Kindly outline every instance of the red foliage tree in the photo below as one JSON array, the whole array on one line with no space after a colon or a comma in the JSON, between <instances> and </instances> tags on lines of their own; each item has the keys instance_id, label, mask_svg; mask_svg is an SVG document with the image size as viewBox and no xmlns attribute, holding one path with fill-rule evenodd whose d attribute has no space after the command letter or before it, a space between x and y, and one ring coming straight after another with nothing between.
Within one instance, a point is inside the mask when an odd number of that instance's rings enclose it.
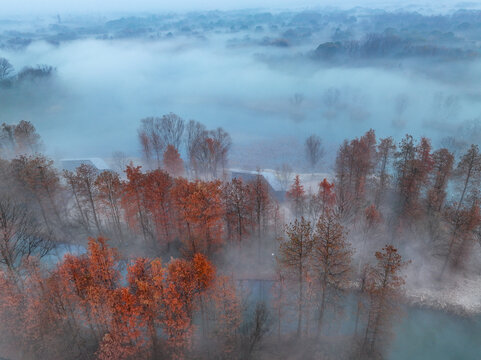
<instances>
[{"instance_id":1,"label":"red foliage tree","mask_svg":"<svg viewBox=\"0 0 481 360\"><path fill-rule=\"evenodd\" d=\"M293 216L294 215L296 219L304 215L305 200L305 193L303 185L301 184L299 175L296 175L294 182L286 193L286 198L290 201L293 212Z\"/></svg>"},{"instance_id":2,"label":"red foliage tree","mask_svg":"<svg viewBox=\"0 0 481 360\"><path fill-rule=\"evenodd\" d=\"M125 280L120 270L120 259L116 250L109 247L105 238L89 239L87 254L77 256L70 254L51 272L42 271L36 263L25 266L22 278L0 272L0 284L2 288L0 295L0 318L2 322L1 331L7 330L13 335L5 338L12 342L13 347L7 349L13 356L23 358L92 358L94 354L100 359L117 359L152 358L163 356L175 359L184 359L189 349L194 328L193 321L196 313L202 306L202 296L213 286L215 278L215 268L202 254L194 254L191 260L177 259L163 267L159 259L150 260L138 258L128 268Z\"/></svg>"},{"instance_id":3,"label":"red foliage tree","mask_svg":"<svg viewBox=\"0 0 481 360\"><path fill-rule=\"evenodd\" d=\"M172 226L173 214L173 202L171 198L171 191L173 184L172 178L165 172L161 170L154 170L145 174L144 177L143 189L144 193L143 197L146 211L151 219L154 229L156 239L158 243L165 246L166 244L169 251L170 245L173 240L174 230Z\"/></svg>"},{"instance_id":4,"label":"red foliage tree","mask_svg":"<svg viewBox=\"0 0 481 360\"><path fill-rule=\"evenodd\" d=\"M164 152L163 159L164 168L171 176L175 177L184 176L184 165L179 153L176 148L172 145L168 145L166 151Z\"/></svg>"},{"instance_id":5,"label":"red foliage tree","mask_svg":"<svg viewBox=\"0 0 481 360\"><path fill-rule=\"evenodd\" d=\"M421 138L420 143L416 144L412 136L406 135L399 145L399 150L396 154L396 164L398 189L400 199L398 204L399 208L398 213L401 218L412 218L420 213L421 208L420 199L421 190L428 184L429 174L433 167L433 161L431 151L431 146L429 140L425 138Z\"/></svg>"},{"instance_id":6,"label":"red foliage tree","mask_svg":"<svg viewBox=\"0 0 481 360\"><path fill-rule=\"evenodd\" d=\"M372 174L374 167L376 155L376 139L374 130L371 129L364 135L349 142L347 140L341 145L336 158L336 184L339 210L340 214L349 214L352 207L356 208L362 206L365 196L365 186L368 176Z\"/></svg>"},{"instance_id":7,"label":"red foliage tree","mask_svg":"<svg viewBox=\"0 0 481 360\"><path fill-rule=\"evenodd\" d=\"M140 166L135 167L131 166L127 166L126 170L127 180L123 187L123 195L121 200L121 204L127 221L131 228L139 230L143 236L145 242L146 241L152 238L152 231L150 227L145 200L145 176L142 172Z\"/></svg>"},{"instance_id":8,"label":"red foliage tree","mask_svg":"<svg viewBox=\"0 0 481 360\"><path fill-rule=\"evenodd\" d=\"M391 319L398 306L399 292L404 283L404 279L399 273L402 268L409 263L402 261L402 257L392 245L386 245L382 250L375 253L377 261L376 265L368 269L366 284L366 290L369 294L370 300L368 315L368 321L362 346L362 352L369 354L373 354L380 345L380 340L388 341L392 322Z\"/></svg>"},{"instance_id":9,"label":"red foliage tree","mask_svg":"<svg viewBox=\"0 0 481 360\"><path fill-rule=\"evenodd\" d=\"M441 272L441 278L449 264L454 268L461 267L469 257L470 252L475 241L475 235L474 231L481 223L481 215L479 205L479 201L476 196L473 196L471 205L460 208L455 204L449 207L445 211L445 217L450 227L450 231L447 238L440 243L441 253L444 257L443 266Z\"/></svg>"},{"instance_id":10,"label":"red foliage tree","mask_svg":"<svg viewBox=\"0 0 481 360\"><path fill-rule=\"evenodd\" d=\"M97 177L95 181L95 185L97 189L97 196L100 206L99 211L107 217L114 228L114 234L122 241L123 239L121 219L121 211L120 206L123 189L122 183L118 174L112 171L102 171Z\"/></svg>"},{"instance_id":11,"label":"red foliage tree","mask_svg":"<svg viewBox=\"0 0 481 360\"><path fill-rule=\"evenodd\" d=\"M179 178L175 180L172 192L172 196L175 208L177 218L178 234L184 243L185 251L189 254L199 253L210 254L222 243L224 210L222 204L222 190L220 181L214 181L206 182L198 180L191 182L185 179Z\"/></svg>"},{"instance_id":12,"label":"red foliage tree","mask_svg":"<svg viewBox=\"0 0 481 360\"><path fill-rule=\"evenodd\" d=\"M331 209L335 203L335 192L333 191L334 187L334 183L329 183L325 177L322 182L319 185L318 196L322 206L321 216L322 215L326 214L326 210Z\"/></svg>"},{"instance_id":13,"label":"red foliage tree","mask_svg":"<svg viewBox=\"0 0 481 360\"><path fill-rule=\"evenodd\" d=\"M453 169L454 157L447 149L441 149L434 152L432 157L433 165L433 170L431 183L431 187L428 192L427 197L427 204L428 214L441 211L446 197L446 188Z\"/></svg>"}]
</instances>

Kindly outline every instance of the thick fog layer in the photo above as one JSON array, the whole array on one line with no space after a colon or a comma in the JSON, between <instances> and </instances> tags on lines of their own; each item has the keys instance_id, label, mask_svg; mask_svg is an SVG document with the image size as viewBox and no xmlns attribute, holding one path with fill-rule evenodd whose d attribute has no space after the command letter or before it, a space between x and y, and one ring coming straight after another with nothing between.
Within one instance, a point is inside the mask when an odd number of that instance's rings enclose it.
<instances>
[{"instance_id":1,"label":"thick fog layer","mask_svg":"<svg viewBox=\"0 0 481 360\"><path fill-rule=\"evenodd\" d=\"M325 7L348 8L359 6L397 9L402 8L414 9L422 11L438 13L460 7L467 8L476 8L480 5L475 2L460 2L452 0L428 0L411 2L398 0L355 0L345 1L325 0L321 2L312 0L264 0L260 1L250 0L245 0L240 3L235 0L222 1L218 0L184 0L173 2L168 2L152 0L141 0L134 3L127 0L106 0L102 1L90 0L49 0L45 1L31 0L20 0L3 4L2 13L7 14L49 14L61 12L74 13L113 12L120 12L157 11L161 10L166 11L220 10L244 9L248 8L291 9L296 8L300 9Z\"/></svg>"},{"instance_id":2,"label":"thick fog layer","mask_svg":"<svg viewBox=\"0 0 481 360\"><path fill-rule=\"evenodd\" d=\"M312 61L307 54L319 44L330 40L328 31L313 35L309 42L295 47L275 48L257 45L266 34L244 31L233 34L199 33L196 37L179 35L156 41L145 39L82 39L54 44L43 41L34 41L21 50L1 49L0 56L8 58L17 70L30 65L47 64L56 68L56 75L48 83L32 84L1 90L1 104L0 121L9 123L23 119L31 121L38 129L48 147L48 152L64 156L107 156L119 148L133 156L138 155L136 132L140 118L174 112L187 119L196 119L211 127L221 126L230 132L236 147L248 147L259 142L292 142L314 132L320 134L327 144L337 145L343 138L355 136L372 127L381 136L393 135L399 137L409 132L415 135L429 135L436 140L448 135L456 135L479 143L480 129L478 121L481 101L478 81L481 71L481 62L477 60L458 62L441 62L429 59L411 59L404 61L358 65L343 64L339 66Z\"/></svg>"},{"instance_id":3,"label":"thick fog layer","mask_svg":"<svg viewBox=\"0 0 481 360\"><path fill-rule=\"evenodd\" d=\"M441 2L411 5L394 1L343 3L340 9L303 0L294 3L266 1L259 5L249 0L241 6L268 6L268 10L231 10L239 3L180 1L166 12L163 5L144 0L133 3L93 2L22 2L8 5L0 19L0 359L19 359L253 359L335 359L475 358L479 351L481 296L481 154L478 147L481 140L481 30L479 5Z\"/></svg>"}]
</instances>

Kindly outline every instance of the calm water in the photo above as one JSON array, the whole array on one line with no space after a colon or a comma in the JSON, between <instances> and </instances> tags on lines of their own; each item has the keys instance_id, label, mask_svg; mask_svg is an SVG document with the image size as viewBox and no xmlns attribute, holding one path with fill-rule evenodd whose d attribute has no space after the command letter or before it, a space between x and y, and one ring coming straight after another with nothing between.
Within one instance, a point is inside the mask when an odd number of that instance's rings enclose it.
<instances>
[{"instance_id":1,"label":"calm water","mask_svg":"<svg viewBox=\"0 0 481 360\"><path fill-rule=\"evenodd\" d=\"M460 360L481 359L481 318L478 316L474 318L464 318L437 311L412 308L405 315L402 322L396 330L396 337L391 347L388 358L390 360L422 360L430 359L443 360Z\"/></svg>"}]
</instances>

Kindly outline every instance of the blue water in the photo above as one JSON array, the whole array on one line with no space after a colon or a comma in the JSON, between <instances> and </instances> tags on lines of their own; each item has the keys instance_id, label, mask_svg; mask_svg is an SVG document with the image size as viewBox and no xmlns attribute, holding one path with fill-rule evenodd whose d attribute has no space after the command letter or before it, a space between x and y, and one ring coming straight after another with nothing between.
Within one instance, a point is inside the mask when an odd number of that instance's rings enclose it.
<instances>
[{"instance_id":1,"label":"blue water","mask_svg":"<svg viewBox=\"0 0 481 360\"><path fill-rule=\"evenodd\" d=\"M481 319L479 316L470 318L466 318L453 315L438 311L423 309L411 308L404 315L400 324L395 330L396 336L390 348L387 358L390 360L427 360L431 359L440 360L472 360L481 359Z\"/></svg>"}]
</instances>

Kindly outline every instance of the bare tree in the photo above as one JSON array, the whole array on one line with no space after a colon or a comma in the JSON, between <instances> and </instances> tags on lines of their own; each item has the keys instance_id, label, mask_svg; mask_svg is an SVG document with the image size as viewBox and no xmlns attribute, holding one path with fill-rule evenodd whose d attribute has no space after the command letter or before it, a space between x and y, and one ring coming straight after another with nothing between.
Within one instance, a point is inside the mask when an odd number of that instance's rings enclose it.
<instances>
[{"instance_id":1,"label":"bare tree","mask_svg":"<svg viewBox=\"0 0 481 360\"><path fill-rule=\"evenodd\" d=\"M221 128L215 130L207 131L201 124L194 122L190 122L188 126L188 133L187 144L191 169L197 177L203 175L212 178L218 177L220 168L224 172L227 161L227 156L232 142L229 134Z\"/></svg>"},{"instance_id":2,"label":"bare tree","mask_svg":"<svg viewBox=\"0 0 481 360\"><path fill-rule=\"evenodd\" d=\"M456 160L457 159L461 156L463 152L467 150L469 146L467 142L461 139L457 139L456 137L452 136L448 136L443 138L442 138L440 142L441 147L445 148L451 152Z\"/></svg>"},{"instance_id":3,"label":"bare tree","mask_svg":"<svg viewBox=\"0 0 481 360\"><path fill-rule=\"evenodd\" d=\"M282 191L287 191L288 187L292 181L294 172L293 171L292 167L288 164L284 162L281 166L276 169L275 175L278 182L280 186Z\"/></svg>"},{"instance_id":4,"label":"bare tree","mask_svg":"<svg viewBox=\"0 0 481 360\"><path fill-rule=\"evenodd\" d=\"M95 186L98 192L97 196L99 203L100 212L103 212L114 226L114 231L121 241L123 236L122 232L121 219L120 205L122 193L122 183L118 173L107 170L100 173L95 180Z\"/></svg>"},{"instance_id":5,"label":"bare tree","mask_svg":"<svg viewBox=\"0 0 481 360\"><path fill-rule=\"evenodd\" d=\"M34 154L40 151L42 147L42 143L40 137L32 123L28 121L21 120L18 124L9 125L4 123L1 128L0 137L0 155L5 158L9 158L18 155L29 155Z\"/></svg>"},{"instance_id":6,"label":"bare tree","mask_svg":"<svg viewBox=\"0 0 481 360\"><path fill-rule=\"evenodd\" d=\"M152 165L152 162L156 162L155 163L156 168L161 168L163 154L164 148L164 144L162 140L161 127L161 119L157 117L148 117L141 120L141 125L138 130L138 134L144 156L148 164Z\"/></svg>"},{"instance_id":7,"label":"bare tree","mask_svg":"<svg viewBox=\"0 0 481 360\"><path fill-rule=\"evenodd\" d=\"M40 151L42 147L40 137L32 123L28 121L21 120L14 128L14 134L16 145L16 154L32 154L36 153Z\"/></svg>"},{"instance_id":8,"label":"bare tree","mask_svg":"<svg viewBox=\"0 0 481 360\"><path fill-rule=\"evenodd\" d=\"M372 356L380 346L379 342L382 340L386 341L391 330L393 322L392 318L395 314L397 309L401 290L405 282L403 277L400 272L409 262L403 261L396 248L391 245L386 245L382 250L374 253L378 263L367 270L366 289L369 294L370 300L368 311L368 319L361 351L365 355Z\"/></svg>"},{"instance_id":9,"label":"bare tree","mask_svg":"<svg viewBox=\"0 0 481 360\"><path fill-rule=\"evenodd\" d=\"M12 200L11 198L4 196L0 198L0 263L7 267L8 270L15 271L21 264L23 260L33 255L40 257L47 255L52 248L52 242L43 236L41 228L32 215L25 206Z\"/></svg>"},{"instance_id":10,"label":"bare tree","mask_svg":"<svg viewBox=\"0 0 481 360\"><path fill-rule=\"evenodd\" d=\"M263 302L258 302L256 305L251 318L246 321L241 328L242 335L241 342L241 359L252 359L255 352L259 351L265 336L269 330L270 320L269 313L266 304Z\"/></svg>"},{"instance_id":11,"label":"bare tree","mask_svg":"<svg viewBox=\"0 0 481 360\"><path fill-rule=\"evenodd\" d=\"M321 332L322 322L326 307L329 305L333 307L338 306L340 296L347 286L350 279L352 251L346 236L346 232L336 217L329 210L319 220L316 226L316 231L314 237L314 244L312 256L312 261L321 294L318 304L319 310L317 330L319 336Z\"/></svg>"},{"instance_id":12,"label":"bare tree","mask_svg":"<svg viewBox=\"0 0 481 360\"><path fill-rule=\"evenodd\" d=\"M112 153L112 160L113 170L120 174L122 174L125 170L128 165L129 165L129 161L127 156L124 152L120 151L116 151Z\"/></svg>"},{"instance_id":13,"label":"bare tree","mask_svg":"<svg viewBox=\"0 0 481 360\"><path fill-rule=\"evenodd\" d=\"M385 138L381 139L378 146L377 159L378 162L377 167L377 172L378 184L375 191L375 203L378 207L382 201L390 180L389 167L393 159L394 154L396 150L396 146L392 137Z\"/></svg>"},{"instance_id":14,"label":"bare tree","mask_svg":"<svg viewBox=\"0 0 481 360\"><path fill-rule=\"evenodd\" d=\"M176 114L170 113L160 117L148 117L141 120L141 125L138 130L138 134L144 156L148 163L151 164L154 160L156 168L161 169L163 154L168 145L172 145L178 150L180 146L185 126L184 120Z\"/></svg>"},{"instance_id":15,"label":"bare tree","mask_svg":"<svg viewBox=\"0 0 481 360\"><path fill-rule=\"evenodd\" d=\"M305 293L304 284L306 280L306 275L309 270L309 262L314 243L311 224L303 218L296 220L286 227L286 238L279 239L280 243L279 265L289 274L290 279L297 283L298 288L297 305L297 336L300 336L303 322L303 317L305 297Z\"/></svg>"},{"instance_id":16,"label":"bare tree","mask_svg":"<svg viewBox=\"0 0 481 360\"><path fill-rule=\"evenodd\" d=\"M326 90L322 96L322 101L325 109L322 115L329 119L332 119L336 117L338 113L342 108L342 102L341 91L337 88L332 87Z\"/></svg>"},{"instance_id":17,"label":"bare tree","mask_svg":"<svg viewBox=\"0 0 481 360\"><path fill-rule=\"evenodd\" d=\"M0 130L0 156L7 159L14 156L15 150L15 146L14 129L15 125L10 125L3 123Z\"/></svg>"},{"instance_id":18,"label":"bare tree","mask_svg":"<svg viewBox=\"0 0 481 360\"><path fill-rule=\"evenodd\" d=\"M460 160L454 173L457 180L457 187L460 195L457 205L458 211L464 203L466 195L477 191L481 183L481 156L478 146L473 144L468 151L464 154Z\"/></svg>"},{"instance_id":19,"label":"bare tree","mask_svg":"<svg viewBox=\"0 0 481 360\"><path fill-rule=\"evenodd\" d=\"M211 131L210 134L214 141L216 145L215 151L214 152L215 156L214 157L217 164L214 170L217 172L217 167L221 165L223 173L227 164L228 158L228 152L231 148L232 142L230 135L220 127L215 130Z\"/></svg>"},{"instance_id":20,"label":"bare tree","mask_svg":"<svg viewBox=\"0 0 481 360\"><path fill-rule=\"evenodd\" d=\"M321 139L316 135L311 135L306 139L305 144L306 157L312 169L314 169L324 155L324 151Z\"/></svg>"},{"instance_id":21,"label":"bare tree","mask_svg":"<svg viewBox=\"0 0 481 360\"><path fill-rule=\"evenodd\" d=\"M4 58L0 58L0 81L6 80L13 73L14 69L10 62L6 59Z\"/></svg>"},{"instance_id":22,"label":"bare tree","mask_svg":"<svg viewBox=\"0 0 481 360\"><path fill-rule=\"evenodd\" d=\"M73 195L80 214L83 225L85 226L88 232L90 229L89 218L92 217L95 226L99 234L102 234L96 203L98 192L96 181L98 174L98 170L91 165L86 164L82 164L77 168L75 173L68 171L64 171L64 176L70 186Z\"/></svg>"},{"instance_id":23,"label":"bare tree","mask_svg":"<svg viewBox=\"0 0 481 360\"><path fill-rule=\"evenodd\" d=\"M206 127L202 124L194 120L190 120L187 124L186 129L186 140L185 138L186 146L186 150L189 162L189 170L194 173L195 177L199 175L195 173L196 169L194 155L199 142L201 142L204 136L206 131Z\"/></svg>"},{"instance_id":24,"label":"bare tree","mask_svg":"<svg viewBox=\"0 0 481 360\"><path fill-rule=\"evenodd\" d=\"M301 105L304 101L305 100L305 96L301 93L296 93L291 97L290 101L293 106L297 107L301 106Z\"/></svg>"},{"instance_id":25,"label":"bare tree","mask_svg":"<svg viewBox=\"0 0 481 360\"><path fill-rule=\"evenodd\" d=\"M161 134L164 145L166 147L169 145L173 145L178 152L182 140L183 132L184 134L185 123L183 119L177 115L173 113L168 113L170 114L163 115L161 119Z\"/></svg>"},{"instance_id":26,"label":"bare tree","mask_svg":"<svg viewBox=\"0 0 481 360\"><path fill-rule=\"evenodd\" d=\"M50 235L63 224L62 207L59 201L59 196L62 192L62 186L56 170L53 165L53 161L41 155L29 156L21 155L11 161L11 166L12 176L16 181L19 187L17 194L21 194L23 199L31 206L36 203Z\"/></svg>"}]
</instances>

